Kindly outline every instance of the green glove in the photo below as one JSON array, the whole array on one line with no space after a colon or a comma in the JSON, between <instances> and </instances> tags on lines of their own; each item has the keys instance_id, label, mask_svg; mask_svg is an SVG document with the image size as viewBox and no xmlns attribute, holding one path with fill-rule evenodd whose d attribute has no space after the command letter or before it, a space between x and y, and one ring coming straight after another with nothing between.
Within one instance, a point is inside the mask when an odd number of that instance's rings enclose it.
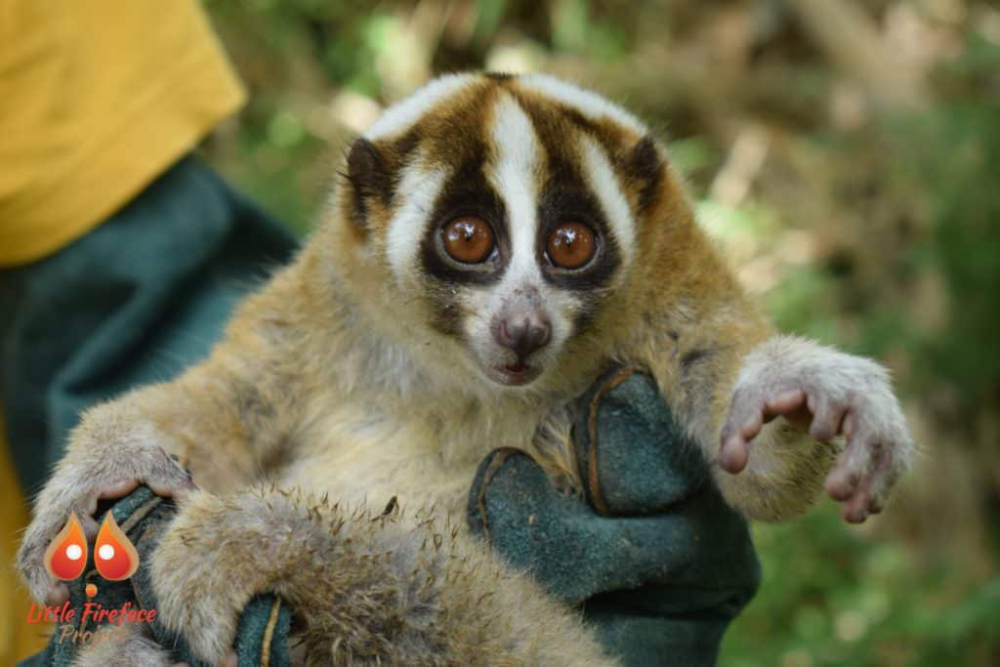
<instances>
[{"instance_id":1,"label":"green glove","mask_svg":"<svg viewBox=\"0 0 1000 667\"><path fill-rule=\"evenodd\" d=\"M494 450L480 465L470 492L468 519L473 532L482 536L515 566L528 569L546 589L569 604L582 606L586 618L595 628L603 644L627 665L714 665L719 645L727 625L751 599L759 584L760 570L746 522L725 504L710 480L706 462L695 444L686 439L650 377L633 368L616 369L599 379L584 396L573 434L586 500L563 496L551 485L542 470L526 453L510 448Z\"/></svg>"}]
</instances>

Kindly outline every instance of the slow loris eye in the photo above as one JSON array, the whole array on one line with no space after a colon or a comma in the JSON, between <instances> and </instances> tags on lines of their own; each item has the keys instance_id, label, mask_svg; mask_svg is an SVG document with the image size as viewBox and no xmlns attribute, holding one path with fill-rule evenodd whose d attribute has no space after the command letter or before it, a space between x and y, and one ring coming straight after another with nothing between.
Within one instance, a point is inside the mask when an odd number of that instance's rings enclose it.
<instances>
[{"instance_id":1,"label":"slow loris eye","mask_svg":"<svg viewBox=\"0 0 1000 667\"><path fill-rule=\"evenodd\" d=\"M582 267L590 261L594 255L596 248L594 232L588 227L579 222L568 222L560 225L551 233L547 245L547 254L552 263L560 268L574 269Z\"/></svg>"},{"instance_id":2,"label":"slow loris eye","mask_svg":"<svg viewBox=\"0 0 1000 667\"><path fill-rule=\"evenodd\" d=\"M474 264L481 263L489 258L495 246L495 239L492 229L483 219L473 216L463 216L454 219L442 228L442 235L444 247L449 256L460 263Z\"/></svg>"}]
</instances>

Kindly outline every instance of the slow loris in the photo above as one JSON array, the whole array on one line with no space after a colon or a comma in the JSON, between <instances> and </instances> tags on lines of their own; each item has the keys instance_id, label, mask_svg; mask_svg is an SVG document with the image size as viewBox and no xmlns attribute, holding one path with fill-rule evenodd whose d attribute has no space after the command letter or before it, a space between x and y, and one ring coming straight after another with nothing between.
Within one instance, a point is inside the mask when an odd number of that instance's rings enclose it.
<instances>
[{"instance_id":1,"label":"slow loris","mask_svg":"<svg viewBox=\"0 0 1000 667\"><path fill-rule=\"evenodd\" d=\"M574 399L614 360L648 367L677 419L703 450L725 499L751 518L781 520L806 510L823 486L855 523L882 509L890 488L913 456L913 444L884 370L877 363L776 333L743 293L702 229L665 149L635 117L602 97L549 77L464 74L439 78L391 108L353 144L325 217L294 262L242 304L210 357L172 382L146 387L88 411L38 502L19 554L20 567L35 598L59 601L67 592L42 567L42 553L73 508L90 515L99 498L120 497L141 482L184 501L152 564L162 620L186 634L201 659L223 661L233 639L238 612L254 592L275 590L296 609L304 648L300 660L311 663L448 664L612 664L577 618L466 533L461 514L474 469L497 446L518 446L532 453L556 479L577 480L568 440ZM118 652L147 664L165 664L167 654L136 639ZM395 496L405 510L384 518L375 516ZM193 484L168 453L192 471ZM842 433L846 446L829 443Z\"/></svg>"}]
</instances>

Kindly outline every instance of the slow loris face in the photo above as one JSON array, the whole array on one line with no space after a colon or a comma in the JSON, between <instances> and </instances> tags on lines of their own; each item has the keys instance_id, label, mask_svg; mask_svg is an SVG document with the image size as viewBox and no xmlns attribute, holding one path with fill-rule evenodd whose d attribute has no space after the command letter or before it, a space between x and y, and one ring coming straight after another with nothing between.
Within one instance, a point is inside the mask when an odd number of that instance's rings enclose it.
<instances>
[{"instance_id":1,"label":"slow loris face","mask_svg":"<svg viewBox=\"0 0 1000 667\"><path fill-rule=\"evenodd\" d=\"M424 315L407 326L427 326L429 335L446 340L474 371L503 386L530 385L555 365L569 342L585 336L600 323L603 303L626 282L635 254L637 228L642 224L642 211L664 169L655 145L634 117L596 95L544 76L517 77L459 75L442 78L388 112L353 145L348 161L348 186L340 201L360 243L378 249L402 299L419 305Z\"/></svg>"}]
</instances>

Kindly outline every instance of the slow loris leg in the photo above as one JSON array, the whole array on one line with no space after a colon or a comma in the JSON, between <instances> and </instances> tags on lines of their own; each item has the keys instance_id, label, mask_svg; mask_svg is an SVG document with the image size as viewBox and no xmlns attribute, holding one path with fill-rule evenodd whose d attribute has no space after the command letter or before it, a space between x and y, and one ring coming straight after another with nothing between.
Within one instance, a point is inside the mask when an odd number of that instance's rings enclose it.
<instances>
[{"instance_id":1,"label":"slow loris leg","mask_svg":"<svg viewBox=\"0 0 1000 667\"><path fill-rule=\"evenodd\" d=\"M238 613L255 593L273 590L298 613L308 664L455 665L612 665L574 613L547 597L527 576L516 573L453 523L420 511L410 517L396 510L382 516L337 505L312 495L259 488L223 498L201 493L194 495L173 522L155 552L152 571L160 618L171 629L182 632L199 658L212 662L220 661L233 642Z\"/></svg>"}]
</instances>

